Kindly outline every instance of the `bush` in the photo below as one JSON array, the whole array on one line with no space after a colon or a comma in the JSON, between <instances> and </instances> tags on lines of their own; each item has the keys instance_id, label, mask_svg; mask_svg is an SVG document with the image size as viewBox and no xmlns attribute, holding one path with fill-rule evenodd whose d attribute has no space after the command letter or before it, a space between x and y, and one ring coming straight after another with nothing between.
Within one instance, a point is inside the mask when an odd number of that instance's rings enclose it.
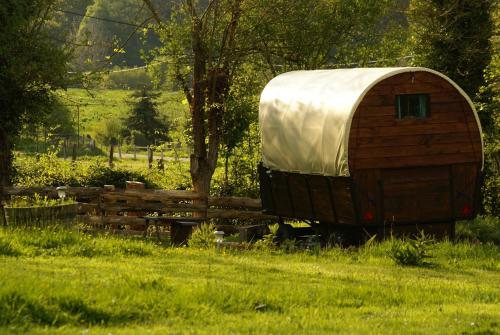
<instances>
[{"instance_id":1,"label":"bush","mask_svg":"<svg viewBox=\"0 0 500 335\"><path fill-rule=\"evenodd\" d=\"M470 221L462 221L457 223L456 230L456 236L458 240L467 240L485 243L490 242L500 246L500 218L492 216L479 216L475 219Z\"/></svg>"},{"instance_id":2,"label":"bush","mask_svg":"<svg viewBox=\"0 0 500 335\"><path fill-rule=\"evenodd\" d=\"M144 176L137 172L133 171L117 169L112 169L108 167L104 166L102 162L96 161L90 166L88 175L82 177L80 182L81 186L88 186L101 187L107 184L110 185L114 185L119 188L125 188L126 181L137 181L145 183L147 188L156 188L157 186L153 183L147 180Z\"/></svg>"},{"instance_id":3,"label":"bush","mask_svg":"<svg viewBox=\"0 0 500 335\"><path fill-rule=\"evenodd\" d=\"M421 266L426 264L425 259L430 258L429 251L430 247L434 242L434 240L428 237L422 232L417 238L407 238L400 240L394 238L391 242L391 247L389 251L389 256L396 264L404 266Z\"/></svg>"},{"instance_id":4,"label":"bush","mask_svg":"<svg viewBox=\"0 0 500 335\"><path fill-rule=\"evenodd\" d=\"M203 224L194 230L187 244L191 247L203 249L208 249L214 247L215 243L215 237L214 233L215 229L215 225L211 223L207 224Z\"/></svg>"}]
</instances>

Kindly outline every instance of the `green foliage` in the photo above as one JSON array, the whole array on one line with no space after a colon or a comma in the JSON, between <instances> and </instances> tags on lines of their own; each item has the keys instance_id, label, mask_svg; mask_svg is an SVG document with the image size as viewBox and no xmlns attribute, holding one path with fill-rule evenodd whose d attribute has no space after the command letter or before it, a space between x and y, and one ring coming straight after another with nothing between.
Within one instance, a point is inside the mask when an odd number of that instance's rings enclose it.
<instances>
[{"instance_id":1,"label":"green foliage","mask_svg":"<svg viewBox=\"0 0 500 335\"><path fill-rule=\"evenodd\" d=\"M196 228L193 232L188 242L189 247L197 248L202 249L209 249L215 247L215 237L214 233L216 229L215 230L215 225L211 223L206 223L208 224L203 224Z\"/></svg>"},{"instance_id":2,"label":"green foliage","mask_svg":"<svg viewBox=\"0 0 500 335\"><path fill-rule=\"evenodd\" d=\"M53 96L53 90L65 86L68 80L67 67L70 51L62 48L49 39L46 23L51 14L51 8L53 1L47 0L32 1L24 0L7 0L0 3L0 20L2 27L0 34L0 107L0 177L0 184L9 184L12 164L12 145L22 128L23 124L34 123L45 114L49 113L54 101Z\"/></svg>"},{"instance_id":3,"label":"green foliage","mask_svg":"<svg viewBox=\"0 0 500 335\"><path fill-rule=\"evenodd\" d=\"M44 207L55 206L65 204L72 204L76 202L71 198L57 199L51 199L46 196L42 196L36 193L32 196L16 196L12 197L10 201L6 205L6 207L14 208L25 207Z\"/></svg>"},{"instance_id":4,"label":"green foliage","mask_svg":"<svg viewBox=\"0 0 500 335\"><path fill-rule=\"evenodd\" d=\"M249 13L243 17L243 23L248 30L247 43L257 49L263 63L274 74L297 69L315 69L329 67L369 66L373 60L399 57L405 30L405 19L396 13L406 8L393 0L374 1L326 0L312 2L307 0L295 1L292 7L287 0L258 0L251 3Z\"/></svg>"},{"instance_id":5,"label":"green foliage","mask_svg":"<svg viewBox=\"0 0 500 335\"><path fill-rule=\"evenodd\" d=\"M419 266L426 265L425 259L431 257L429 253L430 247L435 243L434 240L428 237L422 232L419 237L411 238L405 238L401 240L395 239L391 240L392 244L389 252L389 256L396 264L404 266Z\"/></svg>"},{"instance_id":6,"label":"green foliage","mask_svg":"<svg viewBox=\"0 0 500 335\"><path fill-rule=\"evenodd\" d=\"M490 64L485 71L485 85L481 87L478 95L476 98L476 108L480 117L484 135L485 153L484 160L482 196L482 209L485 214L500 217L500 179L500 84L500 56L498 53L499 45L494 43L496 53L493 56ZM497 12L497 17L500 16Z\"/></svg>"},{"instance_id":7,"label":"green foliage","mask_svg":"<svg viewBox=\"0 0 500 335\"><path fill-rule=\"evenodd\" d=\"M257 250L269 251L272 250L276 249L276 239L279 226L278 224L272 224L274 225L269 225L269 234L265 235L262 239L256 241L254 245Z\"/></svg>"},{"instance_id":8,"label":"green foliage","mask_svg":"<svg viewBox=\"0 0 500 335\"><path fill-rule=\"evenodd\" d=\"M412 2L409 15L411 36L410 48L414 55L414 64L431 68L446 74L467 92L469 96L474 97L484 82L483 73L491 58L491 48L490 39L492 35L493 27L491 15L497 0L417 0Z\"/></svg>"},{"instance_id":9,"label":"green foliage","mask_svg":"<svg viewBox=\"0 0 500 335\"><path fill-rule=\"evenodd\" d=\"M122 134L124 132L125 126L122 119L105 119L95 126L92 132L93 138L95 138L98 142L108 146L112 144L115 145L121 142Z\"/></svg>"},{"instance_id":10,"label":"green foliage","mask_svg":"<svg viewBox=\"0 0 500 335\"><path fill-rule=\"evenodd\" d=\"M137 135L135 144L142 145L148 145L156 143L158 141L166 141L169 139L168 134L168 124L164 120L160 120L157 105L154 101L159 95L147 90L144 87L141 91L134 93L133 97L138 98L135 102L129 116L126 121L126 127L124 133L125 136L131 136L134 130L144 137L145 142L141 143L137 140Z\"/></svg>"},{"instance_id":11,"label":"green foliage","mask_svg":"<svg viewBox=\"0 0 500 335\"><path fill-rule=\"evenodd\" d=\"M473 220L469 221L462 221L457 223L456 230L456 236L458 240L469 240L473 242L492 243L500 246L500 218L493 216L479 216Z\"/></svg>"},{"instance_id":12,"label":"green foliage","mask_svg":"<svg viewBox=\"0 0 500 335\"><path fill-rule=\"evenodd\" d=\"M119 188L125 188L126 184L126 181L137 181L145 183L147 188L153 188L155 185L148 181L144 176L137 172L127 170L119 169L112 169L106 166L100 161L96 160L87 170L89 173L81 179L82 186L91 186L102 187L105 185L114 185Z\"/></svg>"},{"instance_id":13,"label":"green foliage","mask_svg":"<svg viewBox=\"0 0 500 335\"><path fill-rule=\"evenodd\" d=\"M248 196L246 197L259 197L259 177L257 171L257 167L260 161L260 141L257 123L253 123L249 127L245 134L245 138L231 153L231 157L226 157L218 165L224 164L225 169L218 169L214 175L214 181L212 187L212 193L219 195Z\"/></svg>"},{"instance_id":14,"label":"green foliage","mask_svg":"<svg viewBox=\"0 0 500 335\"><path fill-rule=\"evenodd\" d=\"M17 158L15 162L15 173L12 178L14 184L17 184L25 186L57 186L66 185L75 186L80 185L78 181L81 177L82 170L77 168L71 164L58 158L56 152L50 152L47 154L40 155L38 159L33 157Z\"/></svg>"},{"instance_id":15,"label":"green foliage","mask_svg":"<svg viewBox=\"0 0 500 335\"><path fill-rule=\"evenodd\" d=\"M76 67L81 70L92 70L110 68L116 65L121 66L139 66L144 65L143 53L157 45L158 40L149 29L108 22L85 17L80 23L76 36L77 43L87 45L80 48L75 61ZM91 16L145 26L149 17L148 11L140 2L132 0L109 1L101 0L96 0L84 10L85 14Z\"/></svg>"},{"instance_id":16,"label":"green foliage","mask_svg":"<svg viewBox=\"0 0 500 335\"><path fill-rule=\"evenodd\" d=\"M59 186L63 185L76 186L92 186L101 187L107 184L114 185L120 188L125 188L125 181L136 181L145 182L148 188L156 186L153 182L147 179L143 174L133 171L118 169L112 169L104 165L103 160L95 159L89 163L81 162L72 162L59 159L53 151L52 153L39 155L38 159L30 157L20 158L16 160L16 173L14 177L14 183L25 186Z\"/></svg>"}]
</instances>

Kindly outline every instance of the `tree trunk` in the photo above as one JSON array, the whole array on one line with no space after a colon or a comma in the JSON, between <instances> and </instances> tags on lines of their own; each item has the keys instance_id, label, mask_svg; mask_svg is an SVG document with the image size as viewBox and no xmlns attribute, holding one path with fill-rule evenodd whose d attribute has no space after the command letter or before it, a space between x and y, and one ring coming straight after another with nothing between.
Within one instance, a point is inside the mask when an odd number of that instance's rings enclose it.
<instances>
[{"instance_id":1,"label":"tree trunk","mask_svg":"<svg viewBox=\"0 0 500 335\"><path fill-rule=\"evenodd\" d=\"M0 185L5 186L11 186L11 176L13 159L12 152L13 147L11 142L7 133L5 133L0 127Z\"/></svg>"}]
</instances>

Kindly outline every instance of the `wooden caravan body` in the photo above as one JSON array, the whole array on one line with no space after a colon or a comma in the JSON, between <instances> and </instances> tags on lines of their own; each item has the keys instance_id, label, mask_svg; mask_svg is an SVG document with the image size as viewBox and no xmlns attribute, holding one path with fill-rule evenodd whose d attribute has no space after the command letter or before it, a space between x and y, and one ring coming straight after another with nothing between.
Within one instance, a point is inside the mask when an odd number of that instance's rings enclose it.
<instances>
[{"instance_id":1,"label":"wooden caravan body","mask_svg":"<svg viewBox=\"0 0 500 335\"><path fill-rule=\"evenodd\" d=\"M309 220L330 227L349 225L380 233L388 233L392 230L411 231L422 229L437 235L453 235L455 220L471 218L476 214L480 173L483 162L483 147L480 123L472 102L462 89L446 76L429 68L378 68L302 71L289 72L274 78L266 87L261 96L259 116L262 145L262 164L260 168L261 194L264 209L269 213L286 218Z\"/></svg>"}]
</instances>

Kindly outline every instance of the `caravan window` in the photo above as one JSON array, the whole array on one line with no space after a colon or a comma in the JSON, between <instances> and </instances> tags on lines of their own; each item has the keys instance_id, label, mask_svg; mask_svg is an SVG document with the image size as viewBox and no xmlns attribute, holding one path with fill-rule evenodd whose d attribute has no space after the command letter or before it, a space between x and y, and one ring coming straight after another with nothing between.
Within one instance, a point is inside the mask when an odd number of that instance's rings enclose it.
<instances>
[{"instance_id":1,"label":"caravan window","mask_svg":"<svg viewBox=\"0 0 500 335\"><path fill-rule=\"evenodd\" d=\"M430 98L429 94L404 94L396 96L396 117L399 119L410 117L419 118L425 118L429 116L429 112Z\"/></svg>"}]
</instances>

